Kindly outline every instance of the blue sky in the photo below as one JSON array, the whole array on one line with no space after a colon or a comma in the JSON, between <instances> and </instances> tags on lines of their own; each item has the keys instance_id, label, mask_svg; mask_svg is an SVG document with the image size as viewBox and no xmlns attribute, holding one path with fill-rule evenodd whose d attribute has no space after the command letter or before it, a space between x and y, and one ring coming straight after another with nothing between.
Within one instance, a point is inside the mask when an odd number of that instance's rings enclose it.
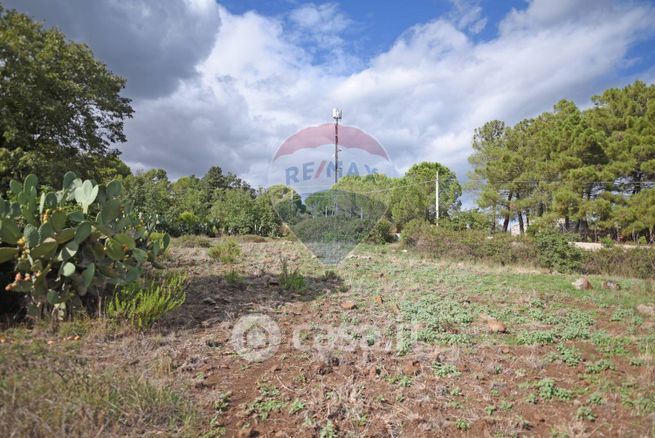
<instances>
[{"instance_id":1,"label":"blue sky","mask_svg":"<svg viewBox=\"0 0 655 438\"><path fill-rule=\"evenodd\" d=\"M119 145L123 159L134 169L165 168L173 178L190 174L203 175L212 164L237 173L255 185L264 183L273 152L284 139L303 128L329 121L332 106L343 107L343 123L363 128L386 147L400 172L419 161L438 161L454 169L461 180L465 180L474 129L495 118L511 124L549 110L564 97L585 108L591 105L590 97L610 87L621 87L637 79L652 83L655 79L655 4L646 1L580 0L481 1L477 0L332 1L250 0L183 0L118 2L111 0L4 0L5 5L25 12L51 26L59 26L68 37L88 44L96 56L129 81L124 94L133 99L134 118L126 122L127 143Z\"/></svg>"}]
</instances>

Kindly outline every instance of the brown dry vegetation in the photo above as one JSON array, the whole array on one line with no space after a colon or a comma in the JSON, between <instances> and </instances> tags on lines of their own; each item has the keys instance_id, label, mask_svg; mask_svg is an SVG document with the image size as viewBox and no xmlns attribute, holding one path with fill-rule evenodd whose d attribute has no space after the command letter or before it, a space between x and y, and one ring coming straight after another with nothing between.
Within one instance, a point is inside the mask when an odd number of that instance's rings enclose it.
<instances>
[{"instance_id":1,"label":"brown dry vegetation","mask_svg":"<svg viewBox=\"0 0 655 438\"><path fill-rule=\"evenodd\" d=\"M186 304L166 316L154 329L142 334L106 321L82 321L61 324L56 334L46 327L14 328L0 333L0 435L5 436L171 436L460 436L652 436L655 411L655 318L637 311L637 305L655 302L652 282L614 277L621 290L601 290L602 277L589 277L595 289L577 292L570 284L576 277L534 271L432 260L392 246L364 246L330 273L297 242L278 240L265 242L241 242L242 256L234 266L211 260L204 246L172 248L167 269L189 273ZM230 340L231 329L241 316L254 312L269 315L279 326L283 339L275 356L262 362L248 362L235 353ZM306 278L302 290L287 290L277 281L284 260ZM506 330L490 333L490 321L500 321ZM292 346L293 333L303 349Z\"/></svg>"}]
</instances>

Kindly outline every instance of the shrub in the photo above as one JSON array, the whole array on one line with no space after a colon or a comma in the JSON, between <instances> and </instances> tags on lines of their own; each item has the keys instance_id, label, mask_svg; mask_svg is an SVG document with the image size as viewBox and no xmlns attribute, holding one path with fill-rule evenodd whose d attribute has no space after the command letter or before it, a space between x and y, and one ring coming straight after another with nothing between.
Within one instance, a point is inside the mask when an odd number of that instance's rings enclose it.
<instances>
[{"instance_id":1,"label":"shrub","mask_svg":"<svg viewBox=\"0 0 655 438\"><path fill-rule=\"evenodd\" d=\"M183 304L186 297L184 290L187 278L185 274L175 274L158 279L141 282L133 282L118 288L113 298L106 306L105 315L111 319L128 322L134 327L140 330L149 328L165 314Z\"/></svg>"},{"instance_id":2,"label":"shrub","mask_svg":"<svg viewBox=\"0 0 655 438\"><path fill-rule=\"evenodd\" d=\"M541 266L562 272L570 272L579 270L583 259L583 252L571 244L572 236L553 229L545 228L534 234L533 241L538 253L538 259Z\"/></svg>"},{"instance_id":3,"label":"shrub","mask_svg":"<svg viewBox=\"0 0 655 438\"><path fill-rule=\"evenodd\" d=\"M229 272L224 276L224 277L226 281L229 285L234 285L238 284L242 282L242 278L240 274L233 270Z\"/></svg>"},{"instance_id":4,"label":"shrub","mask_svg":"<svg viewBox=\"0 0 655 438\"><path fill-rule=\"evenodd\" d=\"M70 171L63 177L63 188L56 192L42 192L39 197L38 178L30 174L22 184L12 179L7 199L0 196L0 271L11 276L4 287L9 293L24 294L22 302L30 315L40 317L50 310L57 318L72 317L73 310L85 304L89 308L110 289L139 279L145 262L149 261L156 266L158 257L165 251L170 239L167 235L158 235L151 238L154 225L146 223L131 209L130 205L119 200L122 189L121 183L115 180L106 185L97 185L89 180L83 181Z\"/></svg>"},{"instance_id":5,"label":"shrub","mask_svg":"<svg viewBox=\"0 0 655 438\"><path fill-rule=\"evenodd\" d=\"M196 235L183 235L172 240L172 245L176 247L187 248L197 248L199 247L204 248L208 248L212 245L210 239L204 236Z\"/></svg>"},{"instance_id":6,"label":"shrub","mask_svg":"<svg viewBox=\"0 0 655 438\"><path fill-rule=\"evenodd\" d=\"M406 245L411 246L420 246L421 239L426 237L426 235L429 229L430 225L426 220L422 219L412 219L404 225L401 234L401 238Z\"/></svg>"},{"instance_id":7,"label":"shrub","mask_svg":"<svg viewBox=\"0 0 655 438\"><path fill-rule=\"evenodd\" d=\"M374 225L367 238L367 241L371 243L380 244L388 243L393 241L393 236L391 232L393 224L385 218L382 218Z\"/></svg>"},{"instance_id":8,"label":"shrub","mask_svg":"<svg viewBox=\"0 0 655 438\"><path fill-rule=\"evenodd\" d=\"M317 217L310 217L302 220L293 226L293 231L297 238L306 243L310 242L333 243L358 243L364 240L372 229L375 223L370 219L361 220L357 217L329 216L319 216Z\"/></svg>"},{"instance_id":9,"label":"shrub","mask_svg":"<svg viewBox=\"0 0 655 438\"><path fill-rule=\"evenodd\" d=\"M241 250L239 245L237 241L233 238L229 238L220 242L216 245L209 248L208 254L211 258L219 260L222 263L228 264L235 263L238 259L241 254Z\"/></svg>"},{"instance_id":10,"label":"shrub","mask_svg":"<svg viewBox=\"0 0 655 438\"><path fill-rule=\"evenodd\" d=\"M282 271L278 279L281 287L287 290L296 291L302 290L305 285L305 280L303 276L299 272L298 268L296 268L290 272L288 266L287 261L283 259L282 264Z\"/></svg>"},{"instance_id":11,"label":"shrub","mask_svg":"<svg viewBox=\"0 0 655 438\"><path fill-rule=\"evenodd\" d=\"M617 246L610 248L603 248L597 251L591 252L586 256L582 265L582 271L588 274L609 275L617 275L627 277L635 277L647 279L655 277L655 248L644 247L642 248L624 248Z\"/></svg>"},{"instance_id":12,"label":"shrub","mask_svg":"<svg viewBox=\"0 0 655 438\"><path fill-rule=\"evenodd\" d=\"M436 256L460 260L470 260L494 262L503 264L512 263L523 263L534 258L534 248L527 239L516 239L505 233L500 233L489 236L486 232L478 230L456 231L432 225L424 221L410 221L403 230L402 237L406 245L415 247L421 251Z\"/></svg>"}]
</instances>

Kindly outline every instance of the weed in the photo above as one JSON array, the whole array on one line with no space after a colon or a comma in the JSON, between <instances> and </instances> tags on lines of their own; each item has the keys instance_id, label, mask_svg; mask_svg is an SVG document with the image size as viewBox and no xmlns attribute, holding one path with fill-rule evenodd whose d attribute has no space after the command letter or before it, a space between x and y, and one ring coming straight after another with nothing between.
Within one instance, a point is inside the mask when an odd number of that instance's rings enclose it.
<instances>
[{"instance_id":1,"label":"weed","mask_svg":"<svg viewBox=\"0 0 655 438\"><path fill-rule=\"evenodd\" d=\"M354 421L355 425L361 428L365 427L368 422L368 419L366 415L357 414L353 419L353 423Z\"/></svg>"},{"instance_id":2,"label":"weed","mask_svg":"<svg viewBox=\"0 0 655 438\"><path fill-rule=\"evenodd\" d=\"M385 378L389 383L396 384L397 384L402 387L410 387L412 384L412 379L410 376L404 375L399 375L389 376Z\"/></svg>"},{"instance_id":3,"label":"weed","mask_svg":"<svg viewBox=\"0 0 655 438\"><path fill-rule=\"evenodd\" d=\"M325 425L321 428L319 435L319 438L336 438L338 437L337 433L336 428L331 420L328 420Z\"/></svg>"},{"instance_id":4,"label":"weed","mask_svg":"<svg viewBox=\"0 0 655 438\"><path fill-rule=\"evenodd\" d=\"M589 398L589 402L590 404L601 405L605 403L605 402L601 394L596 392L597 393L592 393Z\"/></svg>"},{"instance_id":5,"label":"weed","mask_svg":"<svg viewBox=\"0 0 655 438\"><path fill-rule=\"evenodd\" d=\"M460 375L460 373L457 369L455 365L440 362L436 362L432 364L432 369L436 377L447 377Z\"/></svg>"},{"instance_id":6,"label":"weed","mask_svg":"<svg viewBox=\"0 0 655 438\"><path fill-rule=\"evenodd\" d=\"M173 274L158 280L148 282L144 285L138 282L130 283L120 288L106 306L105 315L111 319L128 322L137 329L148 329L165 314L183 304L186 298L184 290L187 278L185 274Z\"/></svg>"},{"instance_id":7,"label":"weed","mask_svg":"<svg viewBox=\"0 0 655 438\"><path fill-rule=\"evenodd\" d=\"M538 400L538 399L536 395L537 394L531 393L526 397L526 402L530 404L537 404Z\"/></svg>"},{"instance_id":8,"label":"weed","mask_svg":"<svg viewBox=\"0 0 655 438\"><path fill-rule=\"evenodd\" d=\"M579 407L576 413L576 418L582 420L590 421L594 421L596 418L592 411L589 407L585 406L580 406L582 407Z\"/></svg>"},{"instance_id":9,"label":"weed","mask_svg":"<svg viewBox=\"0 0 655 438\"><path fill-rule=\"evenodd\" d=\"M232 238L228 238L209 248L207 254L212 258L221 262L221 263L228 264L236 263L241 254L241 249L239 244L236 240Z\"/></svg>"},{"instance_id":10,"label":"weed","mask_svg":"<svg viewBox=\"0 0 655 438\"><path fill-rule=\"evenodd\" d=\"M213 406L215 411L222 413L227 411L229 409L231 392L228 392L224 393L220 393L217 398L214 402Z\"/></svg>"},{"instance_id":11,"label":"weed","mask_svg":"<svg viewBox=\"0 0 655 438\"><path fill-rule=\"evenodd\" d=\"M615 370L615 367L612 361L606 359L602 359L594 363L587 364L586 368L586 372L592 374L597 374L603 371L610 370Z\"/></svg>"},{"instance_id":12,"label":"weed","mask_svg":"<svg viewBox=\"0 0 655 438\"><path fill-rule=\"evenodd\" d=\"M484 408L486 409L484 409L487 414L487 415L491 415L496 411L496 407L492 405L489 405Z\"/></svg>"},{"instance_id":13,"label":"weed","mask_svg":"<svg viewBox=\"0 0 655 438\"><path fill-rule=\"evenodd\" d=\"M551 361L560 360L564 363L570 366L575 366L579 364L582 360L582 356L579 350L574 347L568 347L563 344L557 345L558 354L552 354L548 356Z\"/></svg>"},{"instance_id":14,"label":"weed","mask_svg":"<svg viewBox=\"0 0 655 438\"><path fill-rule=\"evenodd\" d=\"M295 414L301 411L305 408L305 404L298 399L295 399L294 401L290 403L288 412L290 413L288 414Z\"/></svg>"},{"instance_id":15,"label":"weed","mask_svg":"<svg viewBox=\"0 0 655 438\"><path fill-rule=\"evenodd\" d=\"M282 260L282 271L278 279L281 287L287 290L294 291L298 291L302 290L305 286L305 280L303 276L299 272L298 268L296 268L290 272L288 266L286 259Z\"/></svg>"},{"instance_id":16,"label":"weed","mask_svg":"<svg viewBox=\"0 0 655 438\"><path fill-rule=\"evenodd\" d=\"M569 400L573 397L571 391L556 386L554 381L550 378L544 378L536 383L536 387L539 389L539 394L543 400L550 400L556 397L561 400Z\"/></svg>"},{"instance_id":17,"label":"weed","mask_svg":"<svg viewBox=\"0 0 655 438\"><path fill-rule=\"evenodd\" d=\"M175 247L184 248L208 248L212 245L210 239L205 236L197 235L182 235L182 236L172 239L171 246Z\"/></svg>"},{"instance_id":18,"label":"weed","mask_svg":"<svg viewBox=\"0 0 655 438\"><path fill-rule=\"evenodd\" d=\"M225 274L224 278L229 285L234 285L239 284L242 282L242 278L240 274L237 272L233 270L232 270Z\"/></svg>"},{"instance_id":19,"label":"weed","mask_svg":"<svg viewBox=\"0 0 655 438\"><path fill-rule=\"evenodd\" d=\"M550 344L555 342L557 338L556 334L551 330L545 331L526 331L520 332L517 336L517 343L523 345L537 345Z\"/></svg>"},{"instance_id":20,"label":"weed","mask_svg":"<svg viewBox=\"0 0 655 438\"><path fill-rule=\"evenodd\" d=\"M500 409L507 411L511 410L513 406L513 403L505 401L502 401L499 405Z\"/></svg>"},{"instance_id":21,"label":"weed","mask_svg":"<svg viewBox=\"0 0 655 438\"><path fill-rule=\"evenodd\" d=\"M470 429L470 423L468 420L459 418L461 419L459 419L456 420L455 425L457 429L462 431L466 431Z\"/></svg>"},{"instance_id":22,"label":"weed","mask_svg":"<svg viewBox=\"0 0 655 438\"><path fill-rule=\"evenodd\" d=\"M247 405L246 411L248 415L252 414L256 414L261 420L266 420L272 412L278 412L284 408L285 403L278 400L272 399L265 399L262 397L258 397L252 402Z\"/></svg>"}]
</instances>

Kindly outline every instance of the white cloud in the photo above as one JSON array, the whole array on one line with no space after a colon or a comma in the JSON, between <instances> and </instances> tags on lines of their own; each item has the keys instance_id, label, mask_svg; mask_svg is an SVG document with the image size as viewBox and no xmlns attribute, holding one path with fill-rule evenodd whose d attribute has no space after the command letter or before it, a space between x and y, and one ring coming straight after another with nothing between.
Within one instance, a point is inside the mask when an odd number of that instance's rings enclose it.
<instances>
[{"instance_id":1,"label":"white cloud","mask_svg":"<svg viewBox=\"0 0 655 438\"><path fill-rule=\"evenodd\" d=\"M193 74L178 76L176 90L155 98L141 97L135 100L135 118L127 122L128 143L122 146L124 159L134 166L166 168L173 177L192 173L201 174L214 164L239 173L254 184L265 183L267 163L280 142L301 128L329 121L332 106L344 108L344 123L361 127L382 142L402 171L418 161L436 160L454 168L462 179L465 175L473 130L490 119L501 119L511 123L547 110L561 98L571 98L584 105L592 95L609 86L620 86L635 77L621 79L616 72L627 63L628 48L655 29L655 14L652 6L599 1L534 0L524 9L511 11L499 25L499 35L491 41L477 41L469 35L480 31L486 22L477 2L454 0L450 15L408 29L387 51L370 60L355 58L343 38L352 23L335 4L302 6L286 16L266 17L253 12L236 15L219 6L220 28L214 18L211 34L210 48L193 65ZM214 6L202 3L205 15L211 16ZM640 77L653 80L652 69ZM178 47L193 44L195 36ZM137 24L127 24L129 30Z\"/></svg>"},{"instance_id":2,"label":"white cloud","mask_svg":"<svg viewBox=\"0 0 655 438\"><path fill-rule=\"evenodd\" d=\"M450 0L453 6L453 8L449 16L450 20L460 29L467 30L473 34L479 34L486 26L487 22L487 18L483 17L483 11L481 6L479 0Z\"/></svg>"},{"instance_id":3,"label":"white cloud","mask_svg":"<svg viewBox=\"0 0 655 438\"><path fill-rule=\"evenodd\" d=\"M179 162L165 154L159 162L178 173L202 172L215 161L243 174L254 183L264 183L266 164L277 144L300 128L329 120L329 109L336 104L344 108L344 123L359 126L378 138L389 150L402 171L419 160L436 160L453 167L461 178L465 175L473 130L489 120L499 118L512 123L549 109L561 98L567 97L585 101L593 94L602 90L622 62L630 45L653 26L653 9L644 7L593 8L592 3L573 8L567 4L535 0L525 11L513 11L500 25L501 35L492 41L475 43L467 34L476 21L482 19L480 12L437 20L408 29L388 50L368 62L368 66L351 74L336 72L316 63L309 49L288 32L284 19L265 17L252 13L234 15L221 8L222 25L211 53L199 67L200 79L188 82L166 101L148 104L147 111L139 107L130 130L151 124L179 130L199 142L186 146ZM318 7L312 5L294 11L291 16L294 26L321 29L322 25L338 29L345 21L327 24L323 18L337 15L336 6ZM163 104L184 115L179 121L156 122L157 114L165 112ZM157 142L182 144L185 137L165 134ZM129 133L131 143L124 148L128 157L137 135ZM198 118L206 123L191 123Z\"/></svg>"}]
</instances>

